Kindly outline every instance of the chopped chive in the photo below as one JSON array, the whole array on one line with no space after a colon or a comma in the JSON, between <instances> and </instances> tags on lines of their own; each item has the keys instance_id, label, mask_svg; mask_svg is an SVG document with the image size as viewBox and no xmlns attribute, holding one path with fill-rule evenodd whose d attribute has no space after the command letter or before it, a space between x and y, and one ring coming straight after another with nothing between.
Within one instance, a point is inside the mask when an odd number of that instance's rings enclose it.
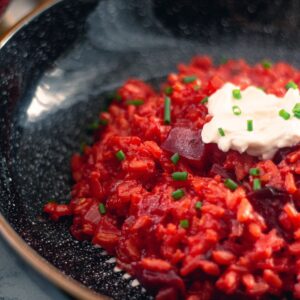
<instances>
[{"instance_id":1,"label":"chopped chive","mask_svg":"<svg viewBox=\"0 0 300 300\"><path fill-rule=\"evenodd\" d=\"M234 89L232 92L233 99L234 98L238 100L240 100L242 97L240 89Z\"/></svg>"},{"instance_id":2,"label":"chopped chive","mask_svg":"<svg viewBox=\"0 0 300 300\"><path fill-rule=\"evenodd\" d=\"M189 228L189 221L186 219L182 219L184 220L180 220L180 226L185 229Z\"/></svg>"},{"instance_id":3,"label":"chopped chive","mask_svg":"<svg viewBox=\"0 0 300 300\"><path fill-rule=\"evenodd\" d=\"M287 90L291 88L293 89L297 89L298 87L298 86L295 82L291 81L287 83L285 87Z\"/></svg>"},{"instance_id":4,"label":"chopped chive","mask_svg":"<svg viewBox=\"0 0 300 300\"><path fill-rule=\"evenodd\" d=\"M102 203L100 203L98 207L100 214L102 214L102 215L106 214L106 208L104 204Z\"/></svg>"},{"instance_id":5,"label":"chopped chive","mask_svg":"<svg viewBox=\"0 0 300 300\"><path fill-rule=\"evenodd\" d=\"M85 148L87 145L85 142L81 142L80 147L80 152L83 153Z\"/></svg>"},{"instance_id":6,"label":"chopped chive","mask_svg":"<svg viewBox=\"0 0 300 300\"><path fill-rule=\"evenodd\" d=\"M193 87L194 91L199 91L201 87L199 86L201 85L196 85Z\"/></svg>"},{"instance_id":7,"label":"chopped chive","mask_svg":"<svg viewBox=\"0 0 300 300\"><path fill-rule=\"evenodd\" d=\"M132 100L128 100L127 99L126 104L129 105L139 106L145 103L144 102L142 99L134 99Z\"/></svg>"},{"instance_id":8,"label":"chopped chive","mask_svg":"<svg viewBox=\"0 0 300 300\"><path fill-rule=\"evenodd\" d=\"M167 95L171 95L173 91L173 88L170 86L169 86L164 89L164 93Z\"/></svg>"},{"instance_id":9,"label":"chopped chive","mask_svg":"<svg viewBox=\"0 0 300 300\"><path fill-rule=\"evenodd\" d=\"M119 150L115 155L118 160L121 161L125 160L126 157L123 151L121 150Z\"/></svg>"},{"instance_id":10,"label":"chopped chive","mask_svg":"<svg viewBox=\"0 0 300 300\"><path fill-rule=\"evenodd\" d=\"M264 91L265 91L265 88L263 87L257 87L257 89Z\"/></svg>"},{"instance_id":11,"label":"chopped chive","mask_svg":"<svg viewBox=\"0 0 300 300\"><path fill-rule=\"evenodd\" d=\"M296 103L292 111L293 111L294 115L296 118L300 118L300 103Z\"/></svg>"},{"instance_id":12,"label":"chopped chive","mask_svg":"<svg viewBox=\"0 0 300 300\"><path fill-rule=\"evenodd\" d=\"M220 61L220 65L224 65L225 64L228 62L228 59L224 57L221 57Z\"/></svg>"},{"instance_id":13,"label":"chopped chive","mask_svg":"<svg viewBox=\"0 0 300 300\"><path fill-rule=\"evenodd\" d=\"M197 76L187 76L183 78L183 82L186 83L190 83L194 82L197 78Z\"/></svg>"},{"instance_id":14,"label":"chopped chive","mask_svg":"<svg viewBox=\"0 0 300 300\"><path fill-rule=\"evenodd\" d=\"M173 163L175 165L177 165L178 161L179 161L180 157L178 153L176 153L172 155L170 159Z\"/></svg>"},{"instance_id":15,"label":"chopped chive","mask_svg":"<svg viewBox=\"0 0 300 300\"><path fill-rule=\"evenodd\" d=\"M219 131L220 136L224 137L225 136L225 132L224 131L222 128L218 128L218 133Z\"/></svg>"},{"instance_id":16,"label":"chopped chive","mask_svg":"<svg viewBox=\"0 0 300 300\"><path fill-rule=\"evenodd\" d=\"M195 208L196 210L200 210L202 207L202 202L198 201L195 203Z\"/></svg>"},{"instance_id":17,"label":"chopped chive","mask_svg":"<svg viewBox=\"0 0 300 300\"><path fill-rule=\"evenodd\" d=\"M237 189L238 185L237 183L236 183L232 180L228 178L228 180L227 178L224 182L224 185L228 188L233 191Z\"/></svg>"},{"instance_id":18,"label":"chopped chive","mask_svg":"<svg viewBox=\"0 0 300 300\"><path fill-rule=\"evenodd\" d=\"M104 119L100 119L99 122L100 125L106 126L109 122L108 120Z\"/></svg>"},{"instance_id":19,"label":"chopped chive","mask_svg":"<svg viewBox=\"0 0 300 300\"><path fill-rule=\"evenodd\" d=\"M122 98L120 94L116 93L114 97L115 100L119 102L120 100L121 102Z\"/></svg>"},{"instance_id":20,"label":"chopped chive","mask_svg":"<svg viewBox=\"0 0 300 300\"><path fill-rule=\"evenodd\" d=\"M109 93L107 96L108 100L113 101L111 100L121 101L122 98L120 94L117 93L119 92L114 91L116 92Z\"/></svg>"},{"instance_id":21,"label":"chopped chive","mask_svg":"<svg viewBox=\"0 0 300 300\"><path fill-rule=\"evenodd\" d=\"M233 105L232 110L235 115L241 115L241 108L240 110L239 106L234 106Z\"/></svg>"},{"instance_id":22,"label":"chopped chive","mask_svg":"<svg viewBox=\"0 0 300 300\"><path fill-rule=\"evenodd\" d=\"M202 99L200 103L203 104L208 103L209 98L207 97L206 97Z\"/></svg>"},{"instance_id":23,"label":"chopped chive","mask_svg":"<svg viewBox=\"0 0 300 300\"><path fill-rule=\"evenodd\" d=\"M170 124L171 122L171 101L170 97L167 97L166 95L164 102L164 123L166 124Z\"/></svg>"},{"instance_id":24,"label":"chopped chive","mask_svg":"<svg viewBox=\"0 0 300 300\"><path fill-rule=\"evenodd\" d=\"M284 120L288 120L290 117L290 113L289 113L283 109L281 109L278 114L280 114L278 115L284 119Z\"/></svg>"},{"instance_id":25,"label":"chopped chive","mask_svg":"<svg viewBox=\"0 0 300 300\"><path fill-rule=\"evenodd\" d=\"M249 173L250 175L254 176L258 176L260 173L260 169L258 168L250 168Z\"/></svg>"},{"instance_id":26,"label":"chopped chive","mask_svg":"<svg viewBox=\"0 0 300 300\"><path fill-rule=\"evenodd\" d=\"M100 122L101 121L97 120L91 123L87 126L87 130L91 131L95 130L99 128Z\"/></svg>"},{"instance_id":27,"label":"chopped chive","mask_svg":"<svg viewBox=\"0 0 300 300\"><path fill-rule=\"evenodd\" d=\"M253 120L247 120L247 131L251 132L252 130L253 132Z\"/></svg>"},{"instance_id":28,"label":"chopped chive","mask_svg":"<svg viewBox=\"0 0 300 300\"><path fill-rule=\"evenodd\" d=\"M261 189L261 183L260 179L256 178L253 180L253 190L257 190Z\"/></svg>"},{"instance_id":29,"label":"chopped chive","mask_svg":"<svg viewBox=\"0 0 300 300\"><path fill-rule=\"evenodd\" d=\"M183 181L187 179L188 177L188 173L186 172L176 172L172 173L172 176L173 180L178 181Z\"/></svg>"},{"instance_id":30,"label":"chopped chive","mask_svg":"<svg viewBox=\"0 0 300 300\"><path fill-rule=\"evenodd\" d=\"M178 200L183 197L185 193L184 192L182 189L179 189L177 190L172 193L172 197L176 200Z\"/></svg>"},{"instance_id":31,"label":"chopped chive","mask_svg":"<svg viewBox=\"0 0 300 300\"><path fill-rule=\"evenodd\" d=\"M262 67L265 69L270 69L272 66L272 62L268 60L263 60L261 63Z\"/></svg>"}]
</instances>

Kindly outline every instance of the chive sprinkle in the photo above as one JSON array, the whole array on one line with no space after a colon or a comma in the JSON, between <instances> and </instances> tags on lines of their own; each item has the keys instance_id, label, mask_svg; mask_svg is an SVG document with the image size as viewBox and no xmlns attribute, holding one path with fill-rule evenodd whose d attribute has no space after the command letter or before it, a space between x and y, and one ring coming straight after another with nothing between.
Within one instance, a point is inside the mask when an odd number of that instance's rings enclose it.
<instances>
[{"instance_id":1,"label":"chive sprinkle","mask_svg":"<svg viewBox=\"0 0 300 300\"><path fill-rule=\"evenodd\" d=\"M295 117L300 118L300 103L296 103L292 111L293 111Z\"/></svg>"},{"instance_id":2,"label":"chive sprinkle","mask_svg":"<svg viewBox=\"0 0 300 300\"><path fill-rule=\"evenodd\" d=\"M224 57L221 57L220 61L220 65L224 65L225 64L228 62L228 59Z\"/></svg>"},{"instance_id":3,"label":"chive sprinkle","mask_svg":"<svg viewBox=\"0 0 300 300\"><path fill-rule=\"evenodd\" d=\"M189 221L186 219L182 219L184 220L180 220L180 226L185 229L189 228Z\"/></svg>"},{"instance_id":4,"label":"chive sprinkle","mask_svg":"<svg viewBox=\"0 0 300 300\"><path fill-rule=\"evenodd\" d=\"M166 124L170 124L171 122L171 101L170 97L167 97L166 95L164 102L164 123Z\"/></svg>"},{"instance_id":5,"label":"chive sprinkle","mask_svg":"<svg viewBox=\"0 0 300 300\"><path fill-rule=\"evenodd\" d=\"M200 210L202 207L202 202L198 201L195 203L195 208L196 210Z\"/></svg>"},{"instance_id":6,"label":"chive sprinkle","mask_svg":"<svg viewBox=\"0 0 300 300\"><path fill-rule=\"evenodd\" d=\"M256 178L253 180L253 190L257 190L261 189L261 183L260 179Z\"/></svg>"},{"instance_id":7,"label":"chive sprinkle","mask_svg":"<svg viewBox=\"0 0 300 300\"><path fill-rule=\"evenodd\" d=\"M241 115L241 108L240 110L239 106L234 106L233 105L232 110L235 115Z\"/></svg>"},{"instance_id":8,"label":"chive sprinkle","mask_svg":"<svg viewBox=\"0 0 300 300\"><path fill-rule=\"evenodd\" d=\"M91 123L87 126L87 129L91 131L98 129L100 124L100 121L97 120Z\"/></svg>"},{"instance_id":9,"label":"chive sprinkle","mask_svg":"<svg viewBox=\"0 0 300 300\"><path fill-rule=\"evenodd\" d=\"M253 120L247 120L247 131L251 132L252 130L253 132Z\"/></svg>"},{"instance_id":10,"label":"chive sprinkle","mask_svg":"<svg viewBox=\"0 0 300 300\"><path fill-rule=\"evenodd\" d=\"M190 83L194 82L197 78L196 76L187 76L183 78L183 82L186 83Z\"/></svg>"},{"instance_id":11,"label":"chive sprinkle","mask_svg":"<svg viewBox=\"0 0 300 300\"><path fill-rule=\"evenodd\" d=\"M268 60L263 60L261 63L262 67L265 69L270 69L272 66L272 62Z\"/></svg>"},{"instance_id":12,"label":"chive sprinkle","mask_svg":"<svg viewBox=\"0 0 300 300\"><path fill-rule=\"evenodd\" d=\"M119 150L115 155L118 160L121 161L125 160L126 157L123 151L121 150Z\"/></svg>"},{"instance_id":13,"label":"chive sprinkle","mask_svg":"<svg viewBox=\"0 0 300 300\"><path fill-rule=\"evenodd\" d=\"M172 176L173 180L178 181L185 181L187 178L188 177L188 173L186 172L176 172L172 173Z\"/></svg>"},{"instance_id":14,"label":"chive sprinkle","mask_svg":"<svg viewBox=\"0 0 300 300\"><path fill-rule=\"evenodd\" d=\"M280 114L278 115L284 119L284 120L288 120L290 117L290 113L289 113L283 109L281 109L278 114Z\"/></svg>"},{"instance_id":15,"label":"chive sprinkle","mask_svg":"<svg viewBox=\"0 0 300 300\"><path fill-rule=\"evenodd\" d=\"M287 83L285 87L287 90L291 88L293 89L297 89L298 87L298 86L295 82L291 81Z\"/></svg>"},{"instance_id":16,"label":"chive sprinkle","mask_svg":"<svg viewBox=\"0 0 300 300\"><path fill-rule=\"evenodd\" d=\"M260 169L258 168L250 168L249 173L250 175L254 176L258 176L260 173Z\"/></svg>"},{"instance_id":17,"label":"chive sprinkle","mask_svg":"<svg viewBox=\"0 0 300 300\"><path fill-rule=\"evenodd\" d=\"M140 106L140 105L144 104L144 101L140 99L134 99L132 100L127 100L126 103L128 105Z\"/></svg>"},{"instance_id":18,"label":"chive sprinkle","mask_svg":"<svg viewBox=\"0 0 300 300\"><path fill-rule=\"evenodd\" d=\"M178 161L179 161L180 157L178 153L176 153L172 155L170 159L174 165L177 165Z\"/></svg>"},{"instance_id":19,"label":"chive sprinkle","mask_svg":"<svg viewBox=\"0 0 300 300\"><path fill-rule=\"evenodd\" d=\"M176 200L178 200L183 197L185 193L184 192L182 189L179 189L177 190L172 193L172 197Z\"/></svg>"},{"instance_id":20,"label":"chive sprinkle","mask_svg":"<svg viewBox=\"0 0 300 300\"><path fill-rule=\"evenodd\" d=\"M236 183L232 180L228 178L228 180L227 178L224 182L224 185L228 188L233 191L237 189L238 185L237 183Z\"/></svg>"},{"instance_id":21,"label":"chive sprinkle","mask_svg":"<svg viewBox=\"0 0 300 300\"><path fill-rule=\"evenodd\" d=\"M98 207L100 214L102 214L102 215L106 214L106 208L104 204L102 203L100 203Z\"/></svg>"},{"instance_id":22,"label":"chive sprinkle","mask_svg":"<svg viewBox=\"0 0 300 300\"><path fill-rule=\"evenodd\" d=\"M199 91L201 87L200 85L196 85L193 87L194 91Z\"/></svg>"},{"instance_id":23,"label":"chive sprinkle","mask_svg":"<svg viewBox=\"0 0 300 300\"><path fill-rule=\"evenodd\" d=\"M80 152L83 153L84 153L85 147L88 145L84 142L81 142L80 147Z\"/></svg>"},{"instance_id":24,"label":"chive sprinkle","mask_svg":"<svg viewBox=\"0 0 300 300\"><path fill-rule=\"evenodd\" d=\"M118 102L122 100L122 98L120 94L116 93L114 97L117 102L118 100Z\"/></svg>"},{"instance_id":25,"label":"chive sprinkle","mask_svg":"<svg viewBox=\"0 0 300 300\"><path fill-rule=\"evenodd\" d=\"M164 89L164 93L167 95L171 95L173 91L173 88L170 86L169 86Z\"/></svg>"},{"instance_id":26,"label":"chive sprinkle","mask_svg":"<svg viewBox=\"0 0 300 300\"><path fill-rule=\"evenodd\" d=\"M222 128L218 128L218 133L219 131L220 136L224 137L225 136L225 132L224 131Z\"/></svg>"},{"instance_id":27,"label":"chive sprinkle","mask_svg":"<svg viewBox=\"0 0 300 300\"><path fill-rule=\"evenodd\" d=\"M242 97L240 89L234 89L232 92L233 99L234 98L238 100L240 100Z\"/></svg>"},{"instance_id":28,"label":"chive sprinkle","mask_svg":"<svg viewBox=\"0 0 300 300\"><path fill-rule=\"evenodd\" d=\"M207 97L203 98L200 102L202 104L208 103L209 98Z\"/></svg>"}]
</instances>

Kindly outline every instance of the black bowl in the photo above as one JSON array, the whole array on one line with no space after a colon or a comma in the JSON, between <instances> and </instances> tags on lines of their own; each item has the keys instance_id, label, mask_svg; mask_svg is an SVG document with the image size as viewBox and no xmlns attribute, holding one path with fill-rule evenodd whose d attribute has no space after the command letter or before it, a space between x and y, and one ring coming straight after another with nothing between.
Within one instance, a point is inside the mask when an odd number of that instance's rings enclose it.
<instances>
[{"instance_id":1,"label":"black bowl","mask_svg":"<svg viewBox=\"0 0 300 300\"><path fill-rule=\"evenodd\" d=\"M55 224L42 214L43 204L52 198L60 202L68 201L71 183L69 161L72 153L79 149L81 141L89 142L90 138L86 132L86 125L97 117L99 111L107 106L107 95L129 77L139 77L156 83L169 72L175 70L178 61L187 61L195 54L209 54L218 62L223 57L242 57L253 63L267 57L275 61L282 59L299 67L299 33L300 19L298 1L246 1L214 0L208 1L178 0L129 1L117 0L102 1L92 0L60 0L22 24L1 43L0 64L0 189L1 232L26 259L59 285L81 298L92 299L92 295L68 278L72 278L94 291L118 299L145 299L152 298L140 286L132 287L136 282L131 279L124 279L123 273L113 271L114 265L108 262L109 256L86 242L81 243L73 239L68 230L70 219ZM22 243L15 232L42 257L48 260L48 264ZM68 276L63 276L57 272L57 268Z\"/></svg>"}]
</instances>

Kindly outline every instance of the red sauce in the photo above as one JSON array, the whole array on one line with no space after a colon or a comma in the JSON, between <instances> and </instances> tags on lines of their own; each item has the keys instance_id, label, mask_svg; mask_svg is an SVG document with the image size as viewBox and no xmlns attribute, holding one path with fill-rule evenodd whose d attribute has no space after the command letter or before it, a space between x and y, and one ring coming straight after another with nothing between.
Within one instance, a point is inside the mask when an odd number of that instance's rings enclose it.
<instances>
[{"instance_id":1,"label":"red sauce","mask_svg":"<svg viewBox=\"0 0 300 300\"><path fill-rule=\"evenodd\" d=\"M243 60L231 60L220 66L214 66L209 57L195 57L189 65L180 64L178 74L170 74L161 91L157 92L145 83L135 79L128 80L118 91L118 95L107 111L100 113L99 119L108 124L100 126L95 135L95 143L91 146L86 146L82 155L74 154L71 164L75 183L72 189L72 199L69 205L50 203L43 208L53 220L69 215L73 216L72 235L79 240L89 240L94 244L99 245L116 257L120 267L137 277L144 286L160 300L168 299L208 300L213 299L270 299L273 295L281 298L290 294L300 300L300 146L280 150L272 160L260 161L256 158L233 151L223 153L213 144L204 145L201 140L201 129L209 119L205 105L199 103L229 81L243 88L252 85L265 88L265 92L283 96L286 91L285 86L290 80L300 85L300 72L286 63L278 63L267 69L260 64L251 67ZM164 124L164 91L166 87L171 101L171 124ZM186 180L174 180L171 175L175 172L188 172ZM223 182L229 178L239 185L237 189L231 191ZM261 181L261 189L253 192L253 182L255 178ZM175 165L170 159L175 152L179 154L180 160ZM174 199L173 192L179 189L184 192L180 199ZM248 175L250 168L259 168L259 176ZM117 158L116 153L121 150L123 154Z\"/></svg>"}]
</instances>

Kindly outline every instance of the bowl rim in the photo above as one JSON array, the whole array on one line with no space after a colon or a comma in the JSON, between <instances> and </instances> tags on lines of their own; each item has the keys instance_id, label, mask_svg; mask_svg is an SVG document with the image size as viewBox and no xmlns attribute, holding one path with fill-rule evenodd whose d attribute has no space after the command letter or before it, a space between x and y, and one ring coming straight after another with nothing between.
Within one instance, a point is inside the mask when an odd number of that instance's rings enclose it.
<instances>
[{"instance_id":1,"label":"bowl rim","mask_svg":"<svg viewBox=\"0 0 300 300\"><path fill-rule=\"evenodd\" d=\"M79 282L66 275L40 255L23 240L0 212L0 234L4 239L15 251L22 259L45 278L70 295L77 299L84 300L106 300L111 298L94 292ZM24 17L5 33L0 38L0 51L7 42L9 42L12 37L27 24L39 15L41 14L63 0L46 0L32 11Z\"/></svg>"}]
</instances>

